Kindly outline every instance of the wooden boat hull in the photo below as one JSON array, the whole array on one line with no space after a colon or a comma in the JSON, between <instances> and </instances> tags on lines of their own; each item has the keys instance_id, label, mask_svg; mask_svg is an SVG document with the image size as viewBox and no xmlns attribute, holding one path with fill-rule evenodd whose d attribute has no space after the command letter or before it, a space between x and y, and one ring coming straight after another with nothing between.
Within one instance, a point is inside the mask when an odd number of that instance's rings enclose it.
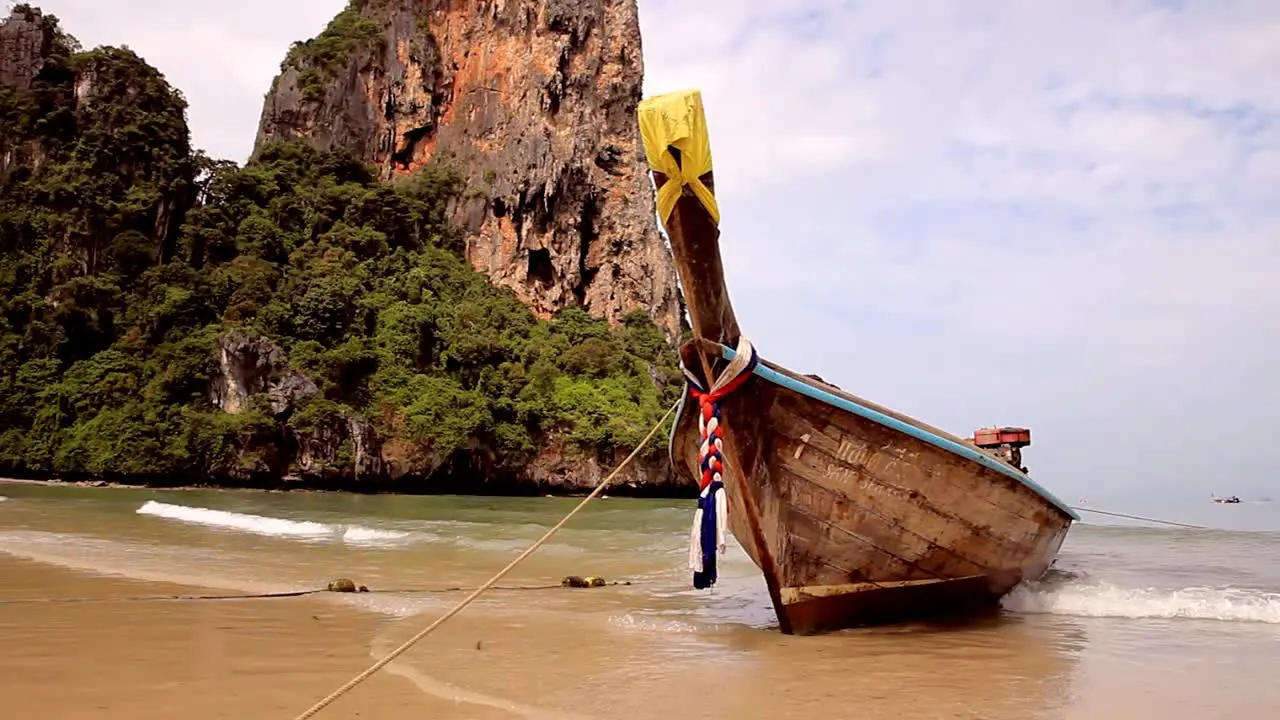
<instances>
[{"instance_id":1,"label":"wooden boat hull","mask_svg":"<svg viewBox=\"0 0 1280 720\"><path fill-rule=\"evenodd\" d=\"M653 172L659 216L668 232L694 339L681 348L683 368L697 389L699 403L690 403L692 386L672 431L670 446L676 468L699 480L704 492L691 536L690 564L698 586L715 581L706 565L721 536L721 502L727 503L727 526L762 572L783 633L805 633L961 611L997 599L1023 580L1041 575L1052 563L1076 514L1022 472L964 440L819 381L764 362L732 362L737 347L755 353L742 337L725 282L719 246L720 209L716 198L709 137L699 92L682 91L644 100L638 111L646 157Z\"/></svg>"},{"instance_id":2,"label":"wooden boat hull","mask_svg":"<svg viewBox=\"0 0 1280 720\"><path fill-rule=\"evenodd\" d=\"M947 580L910 582L901 585L846 590L837 586L827 595L807 595L794 591L789 595L784 588L783 607L792 633L803 635L847 628L951 617L975 612L993 604L1017 584L1015 577L994 574Z\"/></svg>"},{"instance_id":3,"label":"wooden boat hull","mask_svg":"<svg viewBox=\"0 0 1280 720\"><path fill-rule=\"evenodd\" d=\"M965 612L997 600L1022 581L1040 576L1053 562L1075 515L1018 471L955 437L814 380L763 362L746 384L720 402L730 529L754 562L774 578L769 591L783 632L801 634ZM672 432L671 456L681 469L695 476L699 463L699 434L696 414L687 402ZM755 542L747 500L754 501L762 543Z\"/></svg>"}]
</instances>

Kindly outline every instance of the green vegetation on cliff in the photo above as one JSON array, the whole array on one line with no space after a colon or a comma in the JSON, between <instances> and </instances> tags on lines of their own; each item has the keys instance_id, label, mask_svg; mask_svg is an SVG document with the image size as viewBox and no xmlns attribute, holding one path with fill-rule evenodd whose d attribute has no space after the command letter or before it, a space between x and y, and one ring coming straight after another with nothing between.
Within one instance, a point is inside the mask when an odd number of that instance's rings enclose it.
<instances>
[{"instance_id":1,"label":"green vegetation on cliff","mask_svg":"<svg viewBox=\"0 0 1280 720\"><path fill-rule=\"evenodd\" d=\"M362 14L366 7L378 0L349 0L348 5L336 15L318 36L306 41L294 42L281 65L281 70L296 69L299 73L299 86L308 100L319 100L323 91L325 82L333 78L357 51L371 49L377 46L382 34L377 24Z\"/></svg>"},{"instance_id":2,"label":"green vegetation on cliff","mask_svg":"<svg viewBox=\"0 0 1280 720\"><path fill-rule=\"evenodd\" d=\"M444 218L460 188L454 172L436 166L396 184L378 183L368 167L337 151L320 153L299 142L268 146L245 168L191 152L183 99L160 74L128 50L105 48L81 54L70 37L62 35L31 91L0 90L0 473L96 474L214 481L300 472L349 476L358 451L354 426L367 428L383 450L419 479L443 474L517 478L539 449L553 442L585 456L607 458L636 444L680 392L673 350L643 311L614 329L576 309L540 321L508 291L497 289L460 257L462 239ZM309 389L281 403L258 391L232 414L219 407L215 386L227 383L227 338L233 334L278 352L290 376Z\"/></svg>"}]
</instances>

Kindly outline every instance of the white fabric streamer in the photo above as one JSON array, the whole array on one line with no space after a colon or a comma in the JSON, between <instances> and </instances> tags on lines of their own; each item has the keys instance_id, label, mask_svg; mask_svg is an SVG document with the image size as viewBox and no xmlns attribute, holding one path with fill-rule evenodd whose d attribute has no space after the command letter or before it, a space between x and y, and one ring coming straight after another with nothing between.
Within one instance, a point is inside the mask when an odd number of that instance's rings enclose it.
<instances>
[{"instance_id":1,"label":"white fabric streamer","mask_svg":"<svg viewBox=\"0 0 1280 720\"><path fill-rule=\"evenodd\" d=\"M727 525L727 497L725 491L722 486L716 493L713 500L716 513L716 547L719 554L723 555L726 551ZM695 573L703 571L703 562L701 546L701 528L704 512L702 508L698 507L695 512L690 535L689 558L689 567ZM702 490L699 497L706 498L711 486Z\"/></svg>"}]
</instances>

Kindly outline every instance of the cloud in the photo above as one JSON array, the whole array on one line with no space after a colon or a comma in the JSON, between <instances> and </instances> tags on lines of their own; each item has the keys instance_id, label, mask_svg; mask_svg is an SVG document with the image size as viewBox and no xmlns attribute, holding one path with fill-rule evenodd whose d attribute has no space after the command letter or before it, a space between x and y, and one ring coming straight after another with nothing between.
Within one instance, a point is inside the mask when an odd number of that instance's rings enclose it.
<instances>
[{"instance_id":1,"label":"cloud","mask_svg":"<svg viewBox=\"0 0 1280 720\"><path fill-rule=\"evenodd\" d=\"M1037 478L1069 498L1082 491L1098 502L1109 492L1276 492L1280 395L1280 205L1280 6L1268 0L975 0L934 0L920 7L884 0L854 3L831 0L640 0L648 95L691 86L702 89L711 127L728 278L742 324L766 356L961 433L991 423L1029 424L1037 441L1025 457ZM216 155L244 159L251 147L262 98L290 42L318 33L344 0L230 0L215 4L173 4L156 0L49 0L41 4L87 44L129 44L187 94L195 142Z\"/></svg>"},{"instance_id":2,"label":"cloud","mask_svg":"<svg viewBox=\"0 0 1280 720\"><path fill-rule=\"evenodd\" d=\"M1026 423L1039 440L1027 460L1049 486L1097 494L1098 488L1154 488L1197 494L1229 485L1272 489L1280 386L1272 370L1280 361L1280 213L1272 200L1280 166L1280 7L1264 2L931 2L928 11L904 11L897 2L699 3L696 17L678 26L684 3L655 0L641 4L649 93L689 86L702 87L712 130L729 282L743 325L766 355L960 432L989 423Z\"/></svg>"},{"instance_id":3,"label":"cloud","mask_svg":"<svg viewBox=\"0 0 1280 720\"><path fill-rule=\"evenodd\" d=\"M87 48L103 45L126 45L164 73L168 81L183 92L190 104L188 115L195 144L211 155L243 162L251 152L264 96L291 43L314 36L346 5L346 0L225 0L217 3L175 2L164 0L38 0L31 3L60 19L64 28Z\"/></svg>"}]
</instances>

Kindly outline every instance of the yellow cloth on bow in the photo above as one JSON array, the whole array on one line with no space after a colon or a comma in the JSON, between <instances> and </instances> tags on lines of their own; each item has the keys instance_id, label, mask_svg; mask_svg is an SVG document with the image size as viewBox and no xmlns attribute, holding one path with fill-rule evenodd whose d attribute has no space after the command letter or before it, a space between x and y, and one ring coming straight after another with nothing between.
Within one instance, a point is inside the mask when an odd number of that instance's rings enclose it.
<instances>
[{"instance_id":1,"label":"yellow cloth on bow","mask_svg":"<svg viewBox=\"0 0 1280 720\"><path fill-rule=\"evenodd\" d=\"M718 226L720 218L717 201L712 191L701 182L700 176L713 170L708 130L699 90L685 90L661 95L643 100L638 107L639 124L647 160L652 170L663 174L669 179L657 192L657 204L660 218L665 225L685 186L690 187ZM680 151L680 162L670 153L673 147Z\"/></svg>"}]
</instances>

